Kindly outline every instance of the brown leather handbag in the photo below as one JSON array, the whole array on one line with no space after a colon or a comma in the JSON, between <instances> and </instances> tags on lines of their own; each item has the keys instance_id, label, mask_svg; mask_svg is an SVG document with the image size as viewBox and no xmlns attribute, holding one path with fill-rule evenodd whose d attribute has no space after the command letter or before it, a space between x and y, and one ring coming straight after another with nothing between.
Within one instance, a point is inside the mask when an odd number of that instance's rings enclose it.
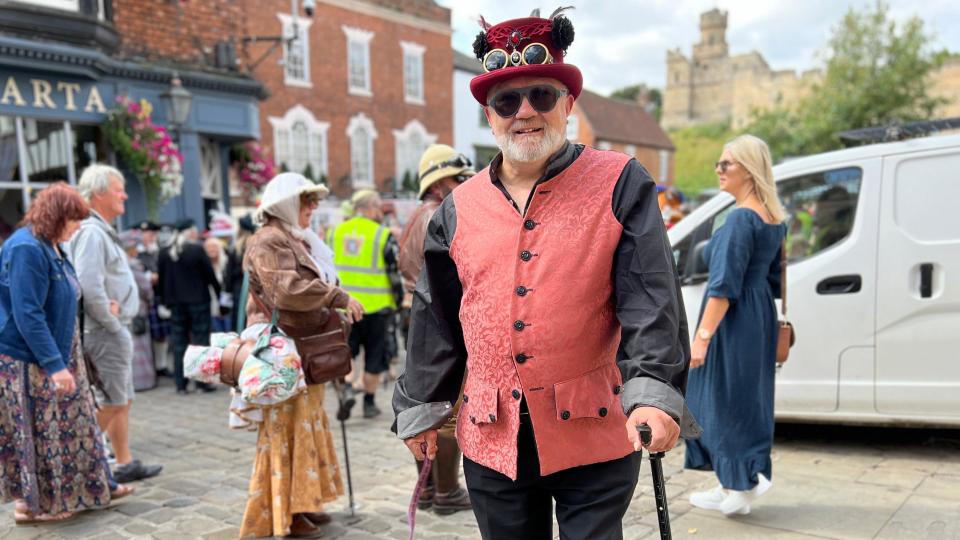
<instances>
[{"instance_id":1,"label":"brown leather handbag","mask_svg":"<svg viewBox=\"0 0 960 540\"><path fill-rule=\"evenodd\" d=\"M307 384L323 384L329 381L341 378L350 372L352 365L352 355L348 342L351 325L345 315L334 309L321 308L321 313L326 313L322 327L300 328L280 325L281 330L295 342ZM256 291L250 288L250 295L264 313L273 313ZM238 347L236 357L243 351L245 347ZM221 378L223 373L223 360L221 366Z\"/></svg>"},{"instance_id":2,"label":"brown leather handbag","mask_svg":"<svg viewBox=\"0 0 960 540\"><path fill-rule=\"evenodd\" d=\"M255 341L251 339L236 338L229 343L225 348L221 356L220 382L231 387L237 387L239 376L245 362L250 355L255 345Z\"/></svg>"},{"instance_id":3,"label":"brown leather handbag","mask_svg":"<svg viewBox=\"0 0 960 540\"><path fill-rule=\"evenodd\" d=\"M781 365L786 362L789 356L790 349L794 344L796 340L795 330L791 322L786 319L787 305L787 270L786 245L785 239L781 246L781 312L782 316L778 322L778 332L777 339L776 360L777 364Z\"/></svg>"}]
</instances>

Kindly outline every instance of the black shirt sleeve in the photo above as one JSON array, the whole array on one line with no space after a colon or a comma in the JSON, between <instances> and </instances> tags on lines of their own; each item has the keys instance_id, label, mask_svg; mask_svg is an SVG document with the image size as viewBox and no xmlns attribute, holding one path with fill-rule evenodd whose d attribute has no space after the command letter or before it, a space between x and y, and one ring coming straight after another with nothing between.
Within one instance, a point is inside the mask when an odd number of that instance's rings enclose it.
<instances>
[{"instance_id":1,"label":"black shirt sleeve","mask_svg":"<svg viewBox=\"0 0 960 540\"><path fill-rule=\"evenodd\" d=\"M424 243L424 266L418 280L414 294L408 340L406 371L398 379L392 403L397 417L392 429L403 439L443 424L452 412L452 405L458 398L465 372L467 356L459 316L459 312L463 291L455 263L450 256L449 249L455 233L456 219L453 197L447 197L429 223Z\"/></svg>"},{"instance_id":2,"label":"black shirt sleeve","mask_svg":"<svg viewBox=\"0 0 960 540\"><path fill-rule=\"evenodd\" d=\"M682 397L685 390L690 352L688 327L672 250L660 212L655 183L647 171L636 160L630 160L622 172L614 190L612 203L614 215L624 228L614 258L614 291L617 315L622 328L617 360L625 385L622 402L626 414L639 406L653 406L665 411L681 424L685 436L693 436L696 430Z\"/></svg>"}]
</instances>

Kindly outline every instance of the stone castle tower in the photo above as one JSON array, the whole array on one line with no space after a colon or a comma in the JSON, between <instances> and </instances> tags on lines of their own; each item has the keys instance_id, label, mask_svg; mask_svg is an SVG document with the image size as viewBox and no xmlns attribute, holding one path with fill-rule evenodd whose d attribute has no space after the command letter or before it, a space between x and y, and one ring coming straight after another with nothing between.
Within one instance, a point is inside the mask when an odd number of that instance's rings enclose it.
<instances>
[{"instance_id":1,"label":"stone castle tower","mask_svg":"<svg viewBox=\"0 0 960 540\"><path fill-rule=\"evenodd\" d=\"M726 39L727 13L714 9L700 15L700 41L693 46L692 57L686 57L679 48L667 51L667 79L664 91L661 124L666 129L718 122L728 123L735 129L741 129L749 124L755 111L793 104L808 94L812 85L823 77L820 70L808 70L799 75L793 70L772 70L760 53L756 51L730 56ZM947 102L937 113L938 118L960 117L960 56L955 56L930 77L931 95L946 98Z\"/></svg>"},{"instance_id":2,"label":"stone castle tower","mask_svg":"<svg viewBox=\"0 0 960 540\"><path fill-rule=\"evenodd\" d=\"M667 51L667 79L663 97L662 126L667 129L707 123L730 122L736 129L750 122L752 110L770 107L786 100L796 99L808 92L809 84L819 77L818 72L812 71L799 76L792 70L773 71L762 56L755 51L730 57L726 36L728 13L714 8L700 15L700 41L693 46L692 58L686 57L679 48Z\"/></svg>"}]
</instances>

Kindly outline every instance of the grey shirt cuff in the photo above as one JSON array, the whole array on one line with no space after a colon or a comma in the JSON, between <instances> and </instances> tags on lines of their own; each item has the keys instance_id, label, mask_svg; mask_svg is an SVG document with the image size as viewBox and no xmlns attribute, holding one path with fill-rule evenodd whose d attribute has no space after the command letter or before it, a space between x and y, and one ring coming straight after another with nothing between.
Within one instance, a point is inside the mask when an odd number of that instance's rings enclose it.
<instances>
[{"instance_id":1,"label":"grey shirt cuff","mask_svg":"<svg viewBox=\"0 0 960 540\"><path fill-rule=\"evenodd\" d=\"M453 415L453 407L450 402L428 402L401 411L397 416L397 436L401 439L406 439L415 436L428 430L439 428Z\"/></svg>"},{"instance_id":2,"label":"grey shirt cuff","mask_svg":"<svg viewBox=\"0 0 960 540\"><path fill-rule=\"evenodd\" d=\"M659 380L649 377L637 377L629 380L625 383L621 401L624 412L627 416L636 408L642 406L648 406L657 408L665 412L678 422L681 429L681 436L685 439L695 439L699 437L702 430L689 410L682 395L671 386Z\"/></svg>"}]
</instances>

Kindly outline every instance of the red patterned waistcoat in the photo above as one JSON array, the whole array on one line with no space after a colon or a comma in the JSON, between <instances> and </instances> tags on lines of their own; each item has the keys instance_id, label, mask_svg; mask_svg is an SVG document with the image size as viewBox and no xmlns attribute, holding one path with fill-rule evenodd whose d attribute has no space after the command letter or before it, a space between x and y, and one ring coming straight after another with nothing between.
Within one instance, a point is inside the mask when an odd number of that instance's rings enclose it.
<instances>
[{"instance_id":1,"label":"red patterned waistcoat","mask_svg":"<svg viewBox=\"0 0 960 540\"><path fill-rule=\"evenodd\" d=\"M521 398L526 399L537 443L541 474L545 475L569 468L621 458L633 452L625 431L626 418L619 399L623 381L615 361L621 335L613 298L612 265L623 228L612 213L612 192L629 158L621 153L599 151L586 147L579 157L557 176L535 187L526 215L522 217L491 180L486 168L453 192L457 219L451 251L463 288L460 316L468 358L463 404L458 418L457 437L464 455L515 480L517 473L517 439Z\"/></svg>"}]
</instances>

